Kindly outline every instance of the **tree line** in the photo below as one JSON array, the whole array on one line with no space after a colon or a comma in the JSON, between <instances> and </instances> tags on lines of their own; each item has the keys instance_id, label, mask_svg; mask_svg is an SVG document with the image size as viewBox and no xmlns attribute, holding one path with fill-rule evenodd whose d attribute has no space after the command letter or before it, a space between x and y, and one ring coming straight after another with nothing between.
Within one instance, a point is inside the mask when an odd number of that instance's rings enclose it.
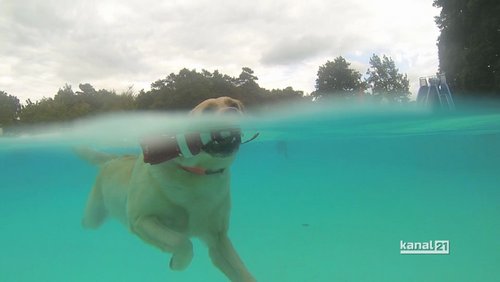
<instances>
[{"instance_id":1,"label":"tree line","mask_svg":"<svg viewBox=\"0 0 500 282\"><path fill-rule=\"evenodd\" d=\"M239 76L235 77L223 74L216 70L212 72L205 70L200 71L184 69L151 83L151 90L141 90L136 94L131 87L118 95L116 91L103 89L97 90L89 83L80 84L75 91L71 85L64 85L52 98L43 98L37 101L27 100L25 104L21 104L18 98L0 90L0 126L5 126L70 121L86 116L110 112L123 111L178 111L189 110L205 99L223 96L228 96L241 100L249 109L270 107L278 103L308 102L315 103L331 98L346 100L368 100L379 101L383 99L390 102L400 103L409 102L409 82L406 75L400 74L392 59L384 55L382 58L374 54L370 60L370 67L367 72L367 78L363 80L361 74L350 67L350 63L340 56L319 67L316 83L316 90L309 95L305 95L303 91L296 90L291 87L268 90L257 84L258 78L250 68L244 67Z\"/></svg>"},{"instance_id":2,"label":"tree line","mask_svg":"<svg viewBox=\"0 0 500 282\"><path fill-rule=\"evenodd\" d=\"M43 98L37 101L27 100L25 104L21 104L18 98L0 90L0 126L24 125L68 121L91 115L120 111L178 111L189 110L205 99L223 96L229 96L240 100L250 109L270 107L279 103L309 102L317 103L330 98L346 100L368 100L379 101L383 99L390 102L400 103L409 102L409 82L406 75L400 74L392 59L384 55L382 58L374 54L370 60L370 67L364 80L359 72L350 67L350 63L340 56L319 67L316 83L316 90L309 95L305 95L303 91L296 90L291 87L269 90L261 87L258 83L258 78L250 68L244 67L239 76L233 77L216 71L212 72L206 70L198 71L184 68L177 73L173 73L152 83L150 91L141 90L136 94L131 87L121 93L111 90L102 89L98 90L88 83L79 84L78 89L66 84L52 98Z\"/></svg>"}]
</instances>

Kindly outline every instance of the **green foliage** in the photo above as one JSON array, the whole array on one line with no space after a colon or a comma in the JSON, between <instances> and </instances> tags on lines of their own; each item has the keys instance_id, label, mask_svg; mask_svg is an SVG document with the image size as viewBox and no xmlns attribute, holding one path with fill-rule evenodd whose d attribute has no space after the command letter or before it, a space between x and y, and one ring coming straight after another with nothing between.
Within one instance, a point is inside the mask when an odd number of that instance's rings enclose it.
<instances>
[{"instance_id":1,"label":"green foliage","mask_svg":"<svg viewBox=\"0 0 500 282\"><path fill-rule=\"evenodd\" d=\"M133 95L130 91L121 95L116 94L115 92L102 89L97 92L94 87L87 83L78 85L80 90L75 93L70 85L66 85L58 91L54 98L44 98L34 103L30 99L22 108L20 112L20 120L24 123L28 123L67 121L74 120L78 118L92 114L118 111L131 110L135 108L134 99Z\"/></svg>"},{"instance_id":2,"label":"green foliage","mask_svg":"<svg viewBox=\"0 0 500 282\"><path fill-rule=\"evenodd\" d=\"M213 73L205 70L199 72L195 70L181 69L177 75L173 73L163 79L157 80L151 84L151 90L147 91L141 90L136 96L131 88L120 94L105 89L97 90L89 83L79 84L79 91L74 91L70 85L63 86L53 98L44 98L35 102L28 100L25 105L19 108L19 121L24 124L57 122L74 120L84 116L117 111L140 110L189 110L205 99L226 96L232 97L240 100L249 108L284 101L288 102L302 100L304 95L302 91L296 91L289 87L283 90L277 89L271 91L261 88L256 81L258 80L252 69L245 67L237 78L222 74L216 70Z\"/></svg>"},{"instance_id":3,"label":"green foliage","mask_svg":"<svg viewBox=\"0 0 500 282\"><path fill-rule=\"evenodd\" d=\"M227 96L241 100L245 105L247 109L257 108L266 109L280 103L311 102L311 98L330 97L350 98L363 94L368 83L361 81L361 74L350 68L350 64L342 57L338 57L319 68L316 84L316 91L310 96L305 96L303 92L295 90L291 87L280 89L267 90L259 86L257 77L252 69L245 66L237 77L233 77L223 74L216 70L212 73L204 69L200 72L184 68L177 73L172 73L166 77L153 82L149 91L142 90L136 95L131 87L125 92L118 94L114 91L102 89L97 90L89 83L79 84L78 90L74 91L71 85L66 85L59 89L53 98L44 98L35 102L28 99L25 104L21 106L17 98L0 91L0 122L9 126L13 123L20 124L49 123L53 122L70 121L86 116L119 111L141 110L170 111L187 111L205 99ZM373 71L368 81L373 89L374 93L384 92L391 101L404 100L408 91L408 81L406 77L399 74L392 60L384 56L384 61L374 55L371 61Z\"/></svg>"},{"instance_id":4,"label":"green foliage","mask_svg":"<svg viewBox=\"0 0 500 282\"><path fill-rule=\"evenodd\" d=\"M18 117L19 111L21 110L21 106L18 98L14 96L10 95L3 91L0 91L0 127L5 126L9 126L16 122Z\"/></svg>"},{"instance_id":5,"label":"green foliage","mask_svg":"<svg viewBox=\"0 0 500 282\"><path fill-rule=\"evenodd\" d=\"M284 103L282 102L289 103L305 101L310 101L309 98L305 97L303 91L294 90L292 87L287 87L284 89L273 89L266 94L267 96L266 104L271 104Z\"/></svg>"},{"instance_id":6,"label":"green foliage","mask_svg":"<svg viewBox=\"0 0 500 282\"><path fill-rule=\"evenodd\" d=\"M242 70L242 72L236 80L233 79L233 83L236 83L237 86L240 86L246 84L257 84L255 81L259 79L254 75L254 71L251 69L247 67L243 67Z\"/></svg>"},{"instance_id":7,"label":"green foliage","mask_svg":"<svg viewBox=\"0 0 500 282\"><path fill-rule=\"evenodd\" d=\"M138 95L137 100L138 108L145 110L149 109L158 110L185 110L190 109L205 99L224 95L231 96L235 90L228 77L222 75L218 72L211 73L205 70L200 73L195 70L181 69L177 75L173 73L164 79L156 80L151 86L151 91L146 92L142 92Z\"/></svg>"},{"instance_id":8,"label":"green foliage","mask_svg":"<svg viewBox=\"0 0 500 282\"><path fill-rule=\"evenodd\" d=\"M268 91L260 87L256 81L258 79L250 68L245 67L237 78L222 74L216 70L212 73L206 70L199 72L195 70L182 69L177 75L173 73L163 79L158 80L151 84L151 90L146 92L141 90L136 100L137 108L143 110L187 110L192 108L205 99L226 96L232 97L240 100L248 106L255 106L263 104L269 97L266 96Z\"/></svg>"},{"instance_id":9,"label":"green foliage","mask_svg":"<svg viewBox=\"0 0 500 282\"><path fill-rule=\"evenodd\" d=\"M25 124L54 122L58 120L58 110L53 98L43 98L37 102L33 102L29 99L27 100L26 105L23 106L20 113L20 121Z\"/></svg>"},{"instance_id":10,"label":"green foliage","mask_svg":"<svg viewBox=\"0 0 500 282\"><path fill-rule=\"evenodd\" d=\"M361 79L361 74L357 71L350 68L350 64L343 57L339 56L332 61L327 61L324 65L320 66L317 74L318 76L316 80L316 91L311 94L312 96L317 98L326 97L350 97L361 94L363 93L365 86Z\"/></svg>"},{"instance_id":11,"label":"green foliage","mask_svg":"<svg viewBox=\"0 0 500 282\"><path fill-rule=\"evenodd\" d=\"M500 96L500 12L500 2L496 0L434 0L434 6L442 8L440 15L435 20L441 32L438 40L440 71L446 73L448 84L454 93L466 95L480 95L487 94Z\"/></svg>"},{"instance_id":12,"label":"green foliage","mask_svg":"<svg viewBox=\"0 0 500 282\"><path fill-rule=\"evenodd\" d=\"M370 59L370 67L367 71L368 78L366 79L367 85L371 88L373 97L376 99L380 100L384 98L390 102L408 102L409 100L408 96L410 95L409 88L409 81L406 74L400 74L398 69L397 69L393 60L389 57L383 55L382 60L378 55L374 54Z\"/></svg>"}]
</instances>

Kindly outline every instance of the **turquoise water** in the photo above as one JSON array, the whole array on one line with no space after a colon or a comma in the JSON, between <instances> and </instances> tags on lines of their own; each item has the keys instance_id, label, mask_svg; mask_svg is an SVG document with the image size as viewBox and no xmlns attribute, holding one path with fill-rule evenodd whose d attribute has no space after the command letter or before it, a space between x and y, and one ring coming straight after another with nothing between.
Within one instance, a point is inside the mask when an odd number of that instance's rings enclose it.
<instances>
[{"instance_id":1,"label":"turquoise water","mask_svg":"<svg viewBox=\"0 0 500 282\"><path fill-rule=\"evenodd\" d=\"M260 131L261 137L243 146L232 169L232 191L233 203L230 237L249 269L259 281L500 281L498 270L500 259L500 113L478 111L437 115L413 109L342 109L300 110L293 108L281 111L293 114L243 120L243 128L251 132ZM80 225L83 208L98 169L75 157L71 150L74 145L87 144L105 151L138 152L137 138L146 131L179 124L179 116L151 115L120 115L88 120L68 126L42 129L40 135L0 138L0 281L228 281L209 261L206 248L195 239L195 256L190 267L182 272L173 272L168 267L169 256L139 240L118 223L110 220L98 230L84 230ZM449 240L449 255L400 255L400 240L409 241Z\"/></svg>"}]
</instances>

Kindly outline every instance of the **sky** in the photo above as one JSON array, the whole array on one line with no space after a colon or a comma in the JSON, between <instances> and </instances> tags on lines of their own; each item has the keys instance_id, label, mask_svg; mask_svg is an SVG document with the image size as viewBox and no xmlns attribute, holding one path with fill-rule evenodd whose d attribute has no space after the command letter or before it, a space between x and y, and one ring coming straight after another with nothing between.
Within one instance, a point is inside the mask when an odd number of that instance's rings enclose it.
<instances>
[{"instance_id":1,"label":"sky","mask_svg":"<svg viewBox=\"0 0 500 282\"><path fill-rule=\"evenodd\" d=\"M439 67L436 43L439 32L433 20L440 10L432 6L433 0L261 0L245 1L223 0L72 0L0 0L0 90L17 97L23 102L27 99L34 101L46 97L52 97L67 83L77 90L80 83L90 83L97 89L124 91L131 85L136 92L142 89L149 90L151 83L183 68L216 71L233 76L239 76L242 67L250 67L258 78L260 86L269 89L291 87L309 93L314 90L318 67L342 55L359 73L366 74L371 54L386 55L392 58L401 72L408 74L414 95L418 89L418 77L436 74Z\"/></svg>"}]
</instances>

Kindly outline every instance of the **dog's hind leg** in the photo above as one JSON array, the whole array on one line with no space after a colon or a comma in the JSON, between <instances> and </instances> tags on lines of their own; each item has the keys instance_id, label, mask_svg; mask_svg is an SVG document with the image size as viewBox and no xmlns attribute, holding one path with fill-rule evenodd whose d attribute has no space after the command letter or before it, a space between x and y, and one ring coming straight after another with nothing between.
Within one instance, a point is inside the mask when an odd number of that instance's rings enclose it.
<instances>
[{"instance_id":1,"label":"dog's hind leg","mask_svg":"<svg viewBox=\"0 0 500 282\"><path fill-rule=\"evenodd\" d=\"M104 205L102 192L99 185L97 183L93 188L89 196L84 215L82 222L83 227L87 228L94 229L98 228L104 221L107 215L106 209Z\"/></svg>"}]
</instances>

